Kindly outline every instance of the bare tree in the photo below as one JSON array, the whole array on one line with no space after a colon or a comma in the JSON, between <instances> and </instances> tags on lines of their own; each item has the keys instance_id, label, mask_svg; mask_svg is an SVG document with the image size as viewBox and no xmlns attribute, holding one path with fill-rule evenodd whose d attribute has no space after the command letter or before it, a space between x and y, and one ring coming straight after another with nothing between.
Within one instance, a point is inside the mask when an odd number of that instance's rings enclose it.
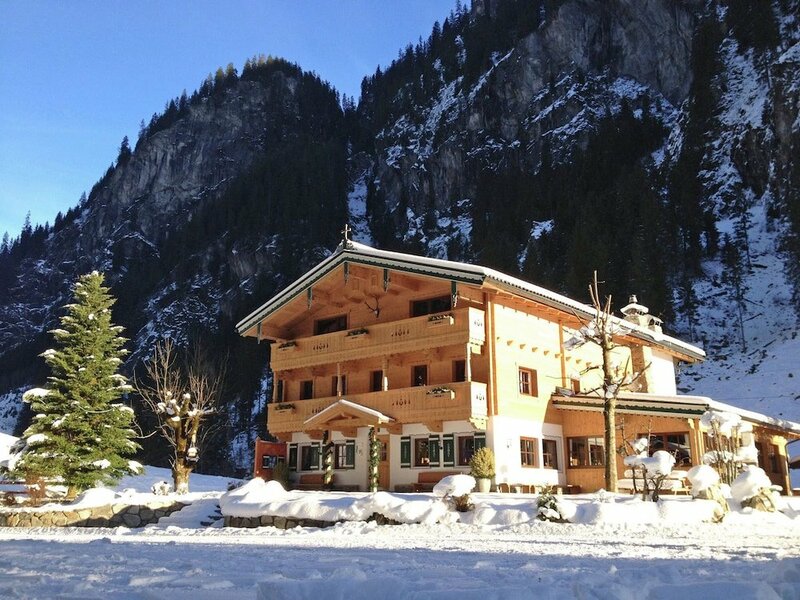
<instances>
[{"instance_id":1,"label":"bare tree","mask_svg":"<svg viewBox=\"0 0 800 600\"><path fill-rule=\"evenodd\" d=\"M144 362L145 381L134 380L136 390L157 420L157 432L173 447L173 455L170 461L175 491L186 494L189 490L189 475L196 466L205 442L216 428L210 418L217 412L224 375L224 365L218 369L214 366L202 344L195 342L182 360L172 339L166 338L156 343L152 357Z\"/></svg>"},{"instance_id":2,"label":"bare tree","mask_svg":"<svg viewBox=\"0 0 800 600\"><path fill-rule=\"evenodd\" d=\"M576 348L588 342L600 347L602 358L599 368L602 369L602 385L593 391L601 391L604 401L603 411L604 421L604 466L605 486L607 491L617 492L617 466L616 407L619 394L624 386L629 386L636 382L649 365L640 372L629 375L628 370L630 359L621 370L614 364L613 351L622 345L615 342L614 338L626 334L631 330L620 320L612 315L612 300L610 295L601 301L596 270L592 282L589 286L589 292L595 315L589 322L578 317L582 325L576 335L565 344L567 348Z\"/></svg>"}]
</instances>

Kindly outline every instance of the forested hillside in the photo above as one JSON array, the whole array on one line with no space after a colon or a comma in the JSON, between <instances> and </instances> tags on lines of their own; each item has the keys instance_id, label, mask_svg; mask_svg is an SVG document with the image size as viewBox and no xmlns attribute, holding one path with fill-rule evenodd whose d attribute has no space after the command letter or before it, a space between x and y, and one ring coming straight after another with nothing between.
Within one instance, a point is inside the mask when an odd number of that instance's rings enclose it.
<instances>
[{"instance_id":1,"label":"forested hillside","mask_svg":"<svg viewBox=\"0 0 800 600\"><path fill-rule=\"evenodd\" d=\"M721 0L710 4L691 0L475 0L470 9L458 7L424 39L401 50L394 63L363 78L360 100L343 97L316 76L282 59L255 57L238 70L232 65L216 70L194 93L175 98L143 125L133 149L126 138L109 169L75 207L50 224L30 226L0 246L0 430L20 429L27 418L20 405L20 390L44 379L44 362L35 356L49 346L48 335L77 275L95 268L105 270L119 300L114 316L126 329L132 353L125 367L131 373L159 336L170 335L182 343L201 338L218 356L230 355L225 426L204 468L227 472L246 465L251 440L263 429L264 402L269 389L266 348L236 337L232 324L333 249L346 220L355 226L356 238L383 247L485 264L584 300L590 273L596 269L620 305L632 292L665 320L669 331L710 347L710 364L683 377L684 389L724 395L750 376L756 405L760 370L793 348L791 335L800 302L800 83L800 26L797 0ZM789 386L780 386L778 406L800 418Z\"/></svg>"}]
</instances>

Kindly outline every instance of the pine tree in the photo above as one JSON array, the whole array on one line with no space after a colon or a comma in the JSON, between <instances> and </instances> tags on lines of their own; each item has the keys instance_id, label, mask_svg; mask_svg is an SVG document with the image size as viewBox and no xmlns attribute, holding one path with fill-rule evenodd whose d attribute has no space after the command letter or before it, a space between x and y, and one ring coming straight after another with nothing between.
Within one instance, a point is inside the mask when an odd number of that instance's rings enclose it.
<instances>
[{"instance_id":1,"label":"pine tree","mask_svg":"<svg viewBox=\"0 0 800 600\"><path fill-rule=\"evenodd\" d=\"M74 288L74 302L65 306L67 314L61 318L61 328L52 331L57 349L46 350L42 355L52 371L46 389L29 390L24 399L30 402L34 417L32 423L23 434L27 447L16 468L27 477L61 478L68 487L67 498L73 498L78 492L100 484L114 484L121 476L138 471L140 465L126 459L140 447L133 440L133 410L117 401L130 388L125 377L117 373L122 358L126 353L122 346L126 340L120 336L122 328L112 324L110 310L115 301L105 286L103 274L95 272L80 277Z\"/></svg>"}]
</instances>

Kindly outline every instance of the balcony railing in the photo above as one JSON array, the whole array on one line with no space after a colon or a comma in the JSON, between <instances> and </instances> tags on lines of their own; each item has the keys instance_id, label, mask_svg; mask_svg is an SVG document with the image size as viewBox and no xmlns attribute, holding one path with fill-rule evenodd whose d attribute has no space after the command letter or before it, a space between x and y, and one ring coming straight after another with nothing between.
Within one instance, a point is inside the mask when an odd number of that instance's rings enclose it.
<instances>
[{"instance_id":1,"label":"balcony railing","mask_svg":"<svg viewBox=\"0 0 800 600\"><path fill-rule=\"evenodd\" d=\"M390 322L367 325L360 328L292 340L288 342L271 344L271 366L274 371L308 367L426 349L461 344L483 345L485 341L484 311L470 307L447 312Z\"/></svg>"},{"instance_id":2,"label":"balcony railing","mask_svg":"<svg viewBox=\"0 0 800 600\"><path fill-rule=\"evenodd\" d=\"M486 384L477 382L460 382L426 386L422 386L359 394L344 394L342 398L369 408L376 410L393 419L395 424L412 423L429 423L438 421L471 420L476 423L483 421L487 416ZM270 432L274 434L304 430L304 421L338 401L338 397L321 398L269 404L267 426ZM439 391L445 387L449 391Z\"/></svg>"}]
</instances>

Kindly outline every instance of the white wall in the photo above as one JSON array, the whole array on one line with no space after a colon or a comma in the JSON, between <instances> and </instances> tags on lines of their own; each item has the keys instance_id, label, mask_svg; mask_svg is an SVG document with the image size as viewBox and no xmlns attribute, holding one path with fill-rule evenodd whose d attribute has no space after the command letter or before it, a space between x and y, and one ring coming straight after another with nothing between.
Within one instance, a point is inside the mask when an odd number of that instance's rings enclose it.
<instances>
[{"instance_id":1,"label":"white wall","mask_svg":"<svg viewBox=\"0 0 800 600\"><path fill-rule=\"evenodd\" d=\"M336 485L358 485L360 490L367 490L369 428L363 427L357 430L355 449L355 469L334 469ZM298 460L301 455L301 446L305 444L321 443L321 440L312 440L307 434L294 432L292 436L292 443L298 443ZM334 443L342 443L348 439L337 432L333 432L332 439ZM292 477L296 478L305 473L322 473L325 469L314 471L294 471Z\"/></svg>"},{"instance_id":2,"label":"white wall","mask_svg":"<svg viewBox=\"0 0 800 600\"><path fill-rule=\"evenodd\" d=\"M391 435L390 440L390 485L393 490L396 485L408 485L418 482L418 474L423 471L446 471L450 472L457 471L468 472L470 467L444 467L434 468L422 467L414 468L413 463L413 436L441 435L445 433L462 434L474 434L475 430L468 421L444 421L442 432L430 432L425 426L417 424L407 424L403 426L403 435ZM412 466L408 468L400 468L400 441L402 436L412 436L412 454L411 458Z\"/></svg>"},{"instance_id":3,"label":"white wall","mask_svg":"<svg viewBox=\"0 0 800 600\"><path fill-rule=\"evenodd\" d=\"M648 391L651 393L665 395L677 395L675 367L673 358L665 352L660 352L654 348L652 352L652 357L649 369L651 379L654 389Z\"/></svg>"},{"instance_id":4,"label":"white wall","mask_svg":"<svg viewBox=\"0 0 800 600\"><path fill-rule=\"evenodd\" d=\"M563 432L560 425L529 421L507 417L495 416L490 418L487 434L487 443L496 455L496 473L495 482L500 483L518 483L544 485L564 485L566 481L564 469L565 464ZM537 456L538 464L542 465L542 438L556 440L558 464L558 469L522 467L520 453L520 437L534 438L538 440Z\"/></svg>"}]
</instances>

